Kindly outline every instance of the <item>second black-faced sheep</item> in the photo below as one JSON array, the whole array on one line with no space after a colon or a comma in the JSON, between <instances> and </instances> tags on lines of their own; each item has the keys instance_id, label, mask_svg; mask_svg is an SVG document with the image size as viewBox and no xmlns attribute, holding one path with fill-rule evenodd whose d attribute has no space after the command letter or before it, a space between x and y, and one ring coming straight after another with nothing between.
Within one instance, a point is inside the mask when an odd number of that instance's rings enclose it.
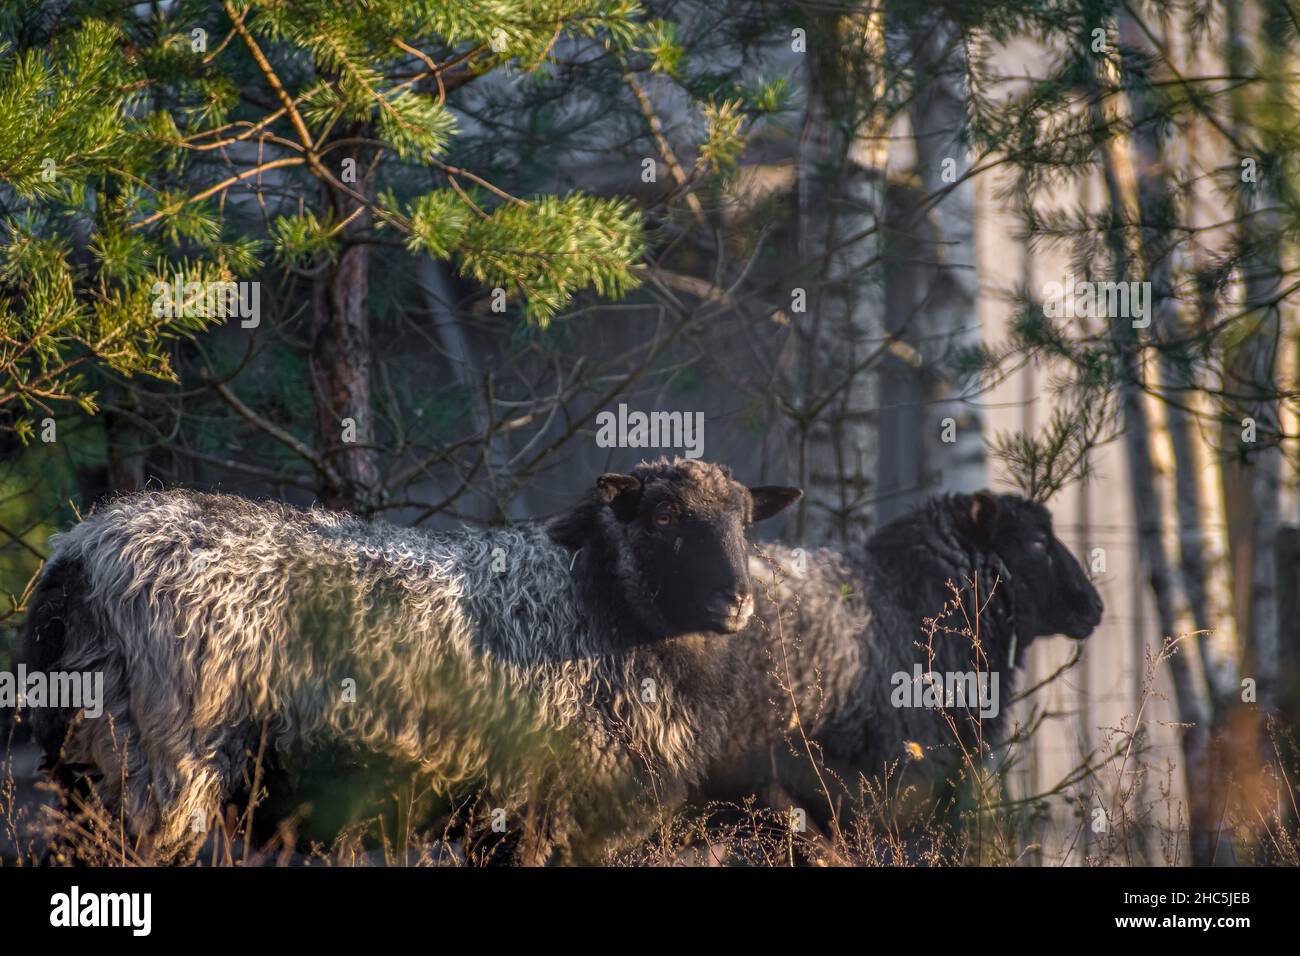
<instances>
[{"instance_id":1,"label":"second black-faced sheep","mask_svg":"<svg viewBox=\"0 0 1300 956\"><path fill-rule=\"evenodd\" d=\"M734 802L755 794L774 808L799 807L823 827L829 822L831 802L846 810L856 800L859 775L883 781L890 767L922 756L921 774L952 771L963 748L973 755L1000 738L1019 667L1032 640L1049 634L1085 639L1101 621L1103 602L1080 564L1053 532L1049 511L1017 495L938 495L913 513L880 529L867 542L864 559L855 563L832 551L770 547L750 564L758 599L752 641L739 645L748 660L737 680L747 690L726 751L694 799ZM826 772L815 773L795 719L797 715ZM931 641L922 626L927 618L941 618ZM960 606L954 605L949 581L966 590ZM960 630L978 633L978 645ZM978 616L972 588L978 582Z\"/></svg>"},{"instance_id":2,"label":"second black-faced sheep","mask_svg":"<svg viewBox=\"0 0 1300 956\"><path fill-rule=\"evenodd\" d=\"M581 504L548 524L435 533L223 495L174 491L121 497L57 538L29 615L21 652L28 669L102 672L105 714L96 720L70 710L35 710L31 721L50 763L69 782L91 780L109 809L165 856L186 856L224 800L247 783L262 739L279 766L307 765L321 752L412 768L437 791L463 784L509 800L549 800L532 858L593 859L604 840L627 824L626 804L648 783L671 799L695 781L708 755L720 752L736 683L724 635L743 629L752 611L745 527L781 511L800 494L789 488L745 488L718 466L690 460L661 461L601 477Z\"/></svg>"}]
</instances>

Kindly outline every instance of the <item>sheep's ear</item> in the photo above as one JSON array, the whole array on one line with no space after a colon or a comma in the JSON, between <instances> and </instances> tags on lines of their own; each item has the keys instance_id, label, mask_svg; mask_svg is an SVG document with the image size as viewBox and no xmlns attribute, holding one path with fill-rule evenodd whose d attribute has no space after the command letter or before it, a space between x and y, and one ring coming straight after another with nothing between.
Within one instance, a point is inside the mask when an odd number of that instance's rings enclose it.
<instances>
[{"instance_id":1,"label":"sheep's ear","mask_svg":"<svg viewBox=\"0 0 1300 956\"><path fill-rule=\"evenodd\" d=\"M610 506L620 520L627 521L634 517L641 495L641 482L634 476L615 473L608 473L600 476L595 483L601 499Z\"/></svg>"},{"instance_id":2,"label":"sheep's ear","mask_svg":"<svg viewBox=\"0 0 1300 956\"><path fill-rule=\"evenodd\" d=\"M987 491L979 491L974 494L971 501L969 516L974 535L979 539L986 542L991 542L995 536L999 517L999 506L995 497Z\"/></svg>"},{"instance_id":3,"label":"sheep's ear","mask_svg":"<svg viewBox=\"0 0 1300 956\"><path fill-rule=\"evenodd\" d=\"M801 489L793 487L775 486L760 486L748 489L753 499L752 520L759 521L769 518L779 513L802 497L803 493Z\"/></svg>"}]
</instances>

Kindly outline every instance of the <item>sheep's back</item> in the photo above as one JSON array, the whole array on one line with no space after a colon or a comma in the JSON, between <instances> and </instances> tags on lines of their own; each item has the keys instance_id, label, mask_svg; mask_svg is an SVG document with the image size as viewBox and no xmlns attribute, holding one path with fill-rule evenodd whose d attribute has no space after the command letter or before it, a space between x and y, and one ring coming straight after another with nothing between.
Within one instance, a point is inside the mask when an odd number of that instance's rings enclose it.
<instances>
[{"instance_id":1,"label":"sheep's back","mask_svg":"<svg viewBox=\"0 0 1300 956\"><path fill-rule=\"evenodd\" d=\"M72 636L63 666L120 654L132 685L133 711L156 723L192 729L201 750L232 728L264 723L285 747L308 748L325 740L420 763L450 781L476 773L489 758L493 735L507 743L566 722L566 710L524 695L542 657L564 658L582 633L561 573L533 573L531 601L518 601L514 581L540 564L560 565L560 554L536 530L427 534L333 514L216 495L169 492L121 498L55 540L55 560L78 562L86 582L85 602L102 618L98 635ZM504 638L501 622L544 603L549 609L549 632L535 615L536 641L527 654ZM556 700L574 699L576 693L547 685ZM492 573L492 562L503 554L507 574Z\"/></svg>"}]
</instances>

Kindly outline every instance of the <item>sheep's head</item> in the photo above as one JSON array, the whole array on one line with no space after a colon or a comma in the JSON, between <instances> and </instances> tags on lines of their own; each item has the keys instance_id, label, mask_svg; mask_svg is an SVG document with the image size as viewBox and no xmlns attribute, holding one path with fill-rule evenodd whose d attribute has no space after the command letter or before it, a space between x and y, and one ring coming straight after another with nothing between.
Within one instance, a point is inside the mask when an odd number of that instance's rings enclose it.
<instances>
[{"instance_id":1,"label":"sheep's head","mask_svg":"<svg viewBox=\"0 0 1300 956\"><path fill-rule=\"evenodd\" d=\"M1103 602L1080 563L1053 531L1051 515L1043 505L1017 495L980 492L969 498L970 531L979 546L997 554L1007 569L1015 598L1017 633L1027 641L1039 636L1061 634L1077 639L1087 638L1099 624L1103 613Z\"/></svg>"},{"instance_id":2,"label":"sheep's head","mask_svg":"<svg viewBox=\"0 0 1300 956\"><path fill-rule=\"evenodd\" d=\"M639 615L646 632L660 636L697 632L736 633L745 627L754 611L749 575L746 532L750 523L772 517L802 496L798 488L768 486L750 488L732 479L726 467L689 459L638 464L631 474L604 474L597 479L597 495L608 511L600 526L618 560L617 577L627 605Z\"/></svg>"}]
</instances>

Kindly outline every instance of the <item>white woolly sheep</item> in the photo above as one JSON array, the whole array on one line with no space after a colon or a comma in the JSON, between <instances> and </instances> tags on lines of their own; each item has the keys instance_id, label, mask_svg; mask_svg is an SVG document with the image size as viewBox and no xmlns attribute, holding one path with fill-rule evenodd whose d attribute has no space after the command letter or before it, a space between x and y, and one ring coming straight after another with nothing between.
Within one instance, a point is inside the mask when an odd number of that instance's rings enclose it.
<instances>
[{"instance_id":1,"label":"white woolly sheep","mask_svg":"<svg viewBox=\"0 0 1300 956\"><path fill-rule=\"evenodd\" d=\"M706 758L722 748L729 702L737 691L728 660L753 607L746 564L745 526L778 512L799 496L794 488L745 488L718 466L687 459L640 464L630 475L603 475L579 506L552 521L498 529L429 532L224 495L171 491L121 497L53 540L53 552L34 599L20 651L29 668L103 672L105 716L93 720L66 710L35 711L31 720L50 767L69 783L92 783L110 811L123 809L131 829L166 858L185 858L202 839L194 831L249 781L261 739L280 767L308 766L314 754L344 754L358 766L380 763L417 770L436 792L479 787L512 807L547 799L546 823L527 859L592 859L605 839L629 824L628 799L650 783L671 800L696 779Z\"/></svg>"}]
</instances>

